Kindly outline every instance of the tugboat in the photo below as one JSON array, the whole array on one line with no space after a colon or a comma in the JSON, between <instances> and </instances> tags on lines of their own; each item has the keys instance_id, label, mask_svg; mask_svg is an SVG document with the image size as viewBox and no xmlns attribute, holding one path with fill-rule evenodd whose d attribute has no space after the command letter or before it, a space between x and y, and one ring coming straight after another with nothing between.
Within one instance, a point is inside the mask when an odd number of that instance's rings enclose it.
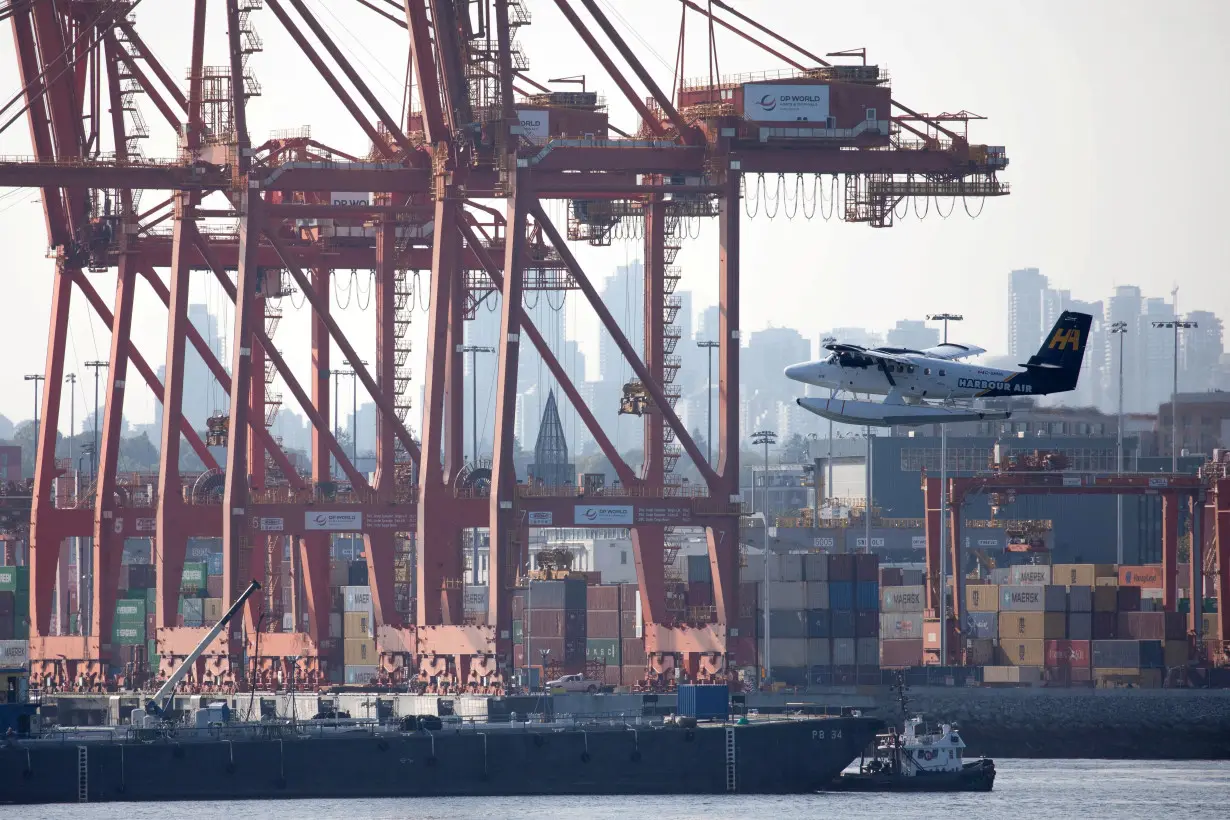
<instances>
[{"instance_id":1,"label":"tugboat","mask_svg":"<svg viewBox=\"0 0 1230 820\"><path fill-rule=\"evenodd\" d=\"M873 756L860 762L859 772L840 775L829 788L835 791L982 791L992 791L996 772L993 760L984 758L968 762L964 760L965 745L955 725L943 723L938 732L926 732L921 716L907 717L908 698L903 676L899 675L896 685L903 718L903 728L899 734L893 726L887 734L877 734Z\"/></svg>"}]
</instances>

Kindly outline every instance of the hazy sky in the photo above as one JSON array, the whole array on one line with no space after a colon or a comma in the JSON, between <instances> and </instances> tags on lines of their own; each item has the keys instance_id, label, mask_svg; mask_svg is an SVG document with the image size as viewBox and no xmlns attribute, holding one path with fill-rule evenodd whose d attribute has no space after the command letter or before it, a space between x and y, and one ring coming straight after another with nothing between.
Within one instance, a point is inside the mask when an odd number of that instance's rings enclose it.
<instances>
[{"instance_id":1,"label":"hazy sky","mask_svg":"<svg viewBox=\"0 0 1230 820\"><path fill-rule=\"evenodd\" d=\"M950 219L909 217L890 230L833 222L756 218L744 223L743 325L750 331L772 324L797 327L810 337L834 325L891 326L895 320L942 310L963 312L968 322L953 336L1002 353L1006 342L1006 278L1014 267L1034 266L1079 298L1103 298L1117 284L1140 284L1149 295L1166 295L1177 282L1181 310L1201 307L1230 317L1230 288L1225 285L1230 242L1215 200L1230 187L1230 159L1216 140L1230 131L1224 86L1230 67L1224 44L1230 29L1230 4L1222 0L1065 0L1008 0L933 4L888 0L868 5L762 1L737 6L817 52L867 46L870 60L890 69L895 97L919 112L970 110L990 119L972 124L972 141L1007 145L1012 196L988 202L979 219L970 219L959 204ZM0 239L5 250L6 285L0 312L6 354L0 361L0 411L11 418L29 418L33 395L22 374L43 371L52 273L37 191L15 193L0 189ZM347 151L365 154L367 142L268 9L252 15L266 48L250 62L264 90L249 109L253 141L261 142L271 130L311 125L314 138ZM400 111L406 53L404 31L346 0L306 0L388 108ZM534 21L519 36L536 80L585 73L590 87L606 94L615 124L628 131L636 126L632 110L550 1L526 0ZM615 19L660 84L668 87L677 39L678 7L672 0L599 0L635 26L642 42ZM137 28L174 77L183 77L189 48L189 21L184 0L146 0L136 10ZM94 401L84 361L107 357L108 332L75 293L69 367L83 377L76 418ZM716 298L714 224L680 252L684 287L694 291L697 311ZM165 310L146 287L137 301L137 343L155 368L165 355ZM276 341L302 380L309 366L307 315L287 305ZM719 29L719 61L724 74L783 67ZM594 279L641 253L639 242L617 242L608 250L578 249ZM341 320L364 357L373 354L374 311L362 311L356 298ZM172 134L147 98L140 105L151 130L145 154L160 158L174 155ZM6 99L19 89L12 37L0 37L0 91ZM706 73L700 17L689 14L688 76ZM225 63L223 4L213 3L207 64ZM0 135L0 155L30 154L28 129L22 121ZM143 387L129 392L129 418L152 419L153 398ZM596 376L596 327L585 307L575 311ZM219 290L200 273L194 283L193 300L220 305ZM416 358L423 356L426 314L415 316ZM91 274L106 299L114 293L114 275ZM424 368L415 366L415 401Z\"/></svg>"}]
</instances>

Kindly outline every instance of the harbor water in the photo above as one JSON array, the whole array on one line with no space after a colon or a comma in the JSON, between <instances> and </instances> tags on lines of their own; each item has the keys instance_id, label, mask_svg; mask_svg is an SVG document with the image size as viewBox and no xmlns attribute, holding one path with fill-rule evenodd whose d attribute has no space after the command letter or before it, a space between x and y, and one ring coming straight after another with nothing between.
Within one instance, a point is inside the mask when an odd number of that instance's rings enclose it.
<instances>
[{"instance_id":1,"label":"harbor water","mask_svg":"<svg viewBox=\"0 0 1230 820\"><path fill-rule=\"evenodd\" d=\"M1116 761L1084 760L996 760L998 775L993 793L917 795L903 794L821 794L805 796L584 797L243 801L221 803L42 805L25 813L49 820L162 820L170 814L203 818L310 818L314 820L349 820L356 817L425 820L455 820L459 817L486 817L501 820L541 820L545 818L612 820L661 814L665 808L674 820L746 820L751 817L840 818L844 820L883 820L887 817L908 817L912 820L938 820L1015 817L1046 820L1080 816L1083 820L1175 816L1190 820L1226 817L1226 798L1230 791L1230 762Z\"/></svg>"}]
</instances>

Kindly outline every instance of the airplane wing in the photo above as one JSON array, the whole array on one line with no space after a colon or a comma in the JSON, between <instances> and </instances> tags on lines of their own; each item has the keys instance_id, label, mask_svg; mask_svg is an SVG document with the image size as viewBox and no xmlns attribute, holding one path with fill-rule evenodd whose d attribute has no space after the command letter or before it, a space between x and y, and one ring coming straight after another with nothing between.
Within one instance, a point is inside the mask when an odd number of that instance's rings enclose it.
<instances>
[{"instance_id":1,"label":"airplane wing","mask_svg":"<svg viewBox=\"0 0 1230 820\"><path fill-rule=\"evenodd\" d=\"M835 352L858 356L865 356L869 358L885 362L891 362L901 364L914 364L914 362L902 356L874 349L870 349L855 345L834 343L825 345L825 349Z\"/></svg>"},{"instance_id":2,"label":"airplane wing","mask_svg":"<svg viewBox=\"0 0 1230 820\"><path fill-rule=\"evenodd\" d=\"M950 343L943 343L937 346L921 351L924 355L935 358L955 361L987 352L980 347Z\"/></svg>"}]
</instances>

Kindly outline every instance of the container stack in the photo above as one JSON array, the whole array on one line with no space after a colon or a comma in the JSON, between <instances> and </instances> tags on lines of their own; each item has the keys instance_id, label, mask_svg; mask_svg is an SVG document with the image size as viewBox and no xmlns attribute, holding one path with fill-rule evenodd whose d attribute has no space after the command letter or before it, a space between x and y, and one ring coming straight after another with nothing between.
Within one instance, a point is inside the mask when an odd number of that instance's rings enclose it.
<instances>
[{"instance_id":1,"label":"container stack","mask_svg":"<svg viewBox=\"0 0 1230 820\"><path fill-rule=\"evenodd\" d=\"M341 628L335 635L340 635L343 646L343 676L345 684L360 685L372 683L377 675L379 662L374 637L374 610L370 586L364 585L346 585L340 589L342 599Z\"/></svg>"},{"instance_id":2,"label":"container stack","mask_svg":"<svg viewBox=\"0 0 1230 820\"><path fill-rule=\"evenodd\" d=\"M626 686L644 678L646 674L646 656L642 627L640 622L639 591L635 584L592 585L587 587L586 626L586 662L604 665L605 684L612 686Z\"/></svg>"},{"instance_id":3,"label":"container stack","mask_svg":"<svg viewBox=\"0 0 1230 820\"><path fill-rule=\"evenodd\" d=\"M817 683L851 683L879 678L880 648L879 566L876 556L868 554L808 554L773 555L768 563L768 577L758 601L768 609L768 643L764 637L764 609L758 611L756 622L759 663L771 667L773 681L793 686L804 686Z\"/></svg>"},{"instance_id":4,"label":"container stack","mask_svg":"<svg viewBox=\"0 0 1230 820\"><path fill-rule=\"evenodd\" d=\"M513 619L523 624L518 628L514 622L514 664L519 670L528 666L540 667L558 662L564 675L584 672L587 652L587 586L583 578L562 580L531 580L526 593L517 593L513 600ZM516 643L516 633L520 633L521 641ZM526 645L527 635L529 643L528 653Z\"/></svg>"},{"instance_id":5,"label":"container stack","mask_svg":"<svg viewBox=\"0 0 1230 820\"><path fill-rule=\"evenodd\" d=\"M0 641L29 641L29 569L24 566L0 566Z\"/></svg>"}]
</instances>

